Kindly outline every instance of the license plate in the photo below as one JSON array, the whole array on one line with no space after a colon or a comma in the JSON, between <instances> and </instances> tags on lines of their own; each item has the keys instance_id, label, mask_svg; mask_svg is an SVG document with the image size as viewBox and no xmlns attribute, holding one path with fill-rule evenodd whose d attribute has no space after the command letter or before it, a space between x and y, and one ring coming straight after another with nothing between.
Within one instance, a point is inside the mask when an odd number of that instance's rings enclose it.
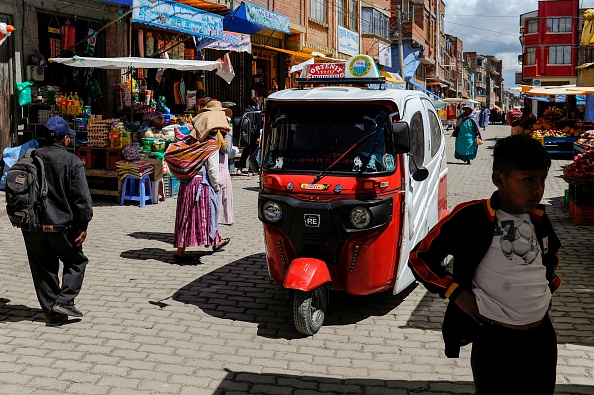
<instances>
[{"instance_id":1,"label":"license plate","mask_svg":"<svg viewBox=\"0 0 594 395\"><path fill-rule=\"evenodd\" d=\"M320 225L320 215L318 214L305 214L304 217L305 226L310 227L319 227Z\"/></svg>"}]
</instances>

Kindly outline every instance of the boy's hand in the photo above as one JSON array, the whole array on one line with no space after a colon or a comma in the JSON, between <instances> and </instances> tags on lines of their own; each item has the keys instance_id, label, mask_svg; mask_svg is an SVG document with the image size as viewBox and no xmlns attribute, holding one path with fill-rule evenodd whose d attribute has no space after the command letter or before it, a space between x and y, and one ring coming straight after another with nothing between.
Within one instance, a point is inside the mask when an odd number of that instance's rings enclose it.
<instances>
[{"instance_id":1,"label":"boy's hand","mask_svg":"<svg viewBox=\"0 0 594 395\"><path fill-rule=\"evenodd\" d=\"M484 317L480 315L479 311L474 294L463 289L460 294L456 297L454 301L458 307L471 317L477 324L482 325L484 321Z\"/></svg>"}]
</instances>

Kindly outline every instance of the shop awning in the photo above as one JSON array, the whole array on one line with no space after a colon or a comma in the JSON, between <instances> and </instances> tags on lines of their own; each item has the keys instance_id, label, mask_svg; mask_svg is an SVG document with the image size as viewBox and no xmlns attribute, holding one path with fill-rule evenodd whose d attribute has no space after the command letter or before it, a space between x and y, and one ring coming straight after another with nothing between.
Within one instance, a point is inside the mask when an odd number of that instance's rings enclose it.
<instances>
[{"instance_id":1,"label":"shop awning","mask_svg":"<svg viewBox=\"0 0 594 395\"><path fill-rule=\"evenodd\" d=\"M132 18L132 22L139 23L187 34L195 36L198 49L203 47L214 41L223 39L223 17L219 15L211 13L169 0L153 0L149 1L137 0L133 0Z\"/></svg>"},{"instance_id":2,"label":"shop awning","mask_svg":"<svg viewBox=\"0 0 594 395\"><path fill-rule=\"evenodd\" d=\"M309 53L292 51L290 50L279 48L267 46L260 44L254 43L251 45L258 48L265 49L280 52L288 54L294 56L298 58L309 59L317 57Z\"/></svg>"},{"instance_id":3,"label":"shop awning","mask_svg":"<svg viewBox=\"0 0 594 395\"><path fill-rule=\"evenodd\" d=\"M84 57L74 56L69 58L50 58L48 62L62 64L74 67L82 67L108 69L150 68L169 68L184 71L201 70L206 71L219 70L222 66L221 62L213 61L181 60L153 58L125 57L105 58Z\"/></svg>"},{"instance_id":4,"label":"shop awning","mask_svg":"<svg viewBox=\"0 0 594 395\"><path fill-rule=\"evenodd\" d=\"M426 93L431 97L434 97L441 100L441 99L439 96L428 90L424 87L421 85L413 81L409 80L408 79L408 83L418 88Z\"/></svg>"},{"instance_id":5,"label":"shop awning","mask_svg":"<svg viewBox=\"0 0 594 395\"><path fill-rule=\"evenodd\" d=\"M280 31L290 35L290 21L287 16L273 12L267 9L251 3L246 3L242 2L241 5L225 17L223 21L224 30L246 34L254 34L265 29L269 29L275 31Z\"/></svg>"}]
</instances>

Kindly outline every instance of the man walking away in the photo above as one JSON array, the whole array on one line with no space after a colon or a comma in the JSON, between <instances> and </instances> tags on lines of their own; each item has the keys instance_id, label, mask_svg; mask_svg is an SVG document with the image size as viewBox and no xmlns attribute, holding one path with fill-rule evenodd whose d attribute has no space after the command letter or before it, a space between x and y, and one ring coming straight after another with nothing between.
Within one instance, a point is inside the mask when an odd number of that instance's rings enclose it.
<instances>
[{"instance_id":1,"label":"man walking away","mask_svg":"<svg viewBox=\"0 0 594 395\"><path fill-rule=\"evenodd\" d=\"M30 230L22 230L33 280L38 300L45 315L47 325L59 325L67 321L68 316L82 317L83 313L75 307L74 301L80 292L88 259L83 253L82 247L87 235L87 227L93 215L91 198L82 161L67 149L76 134L61 117L52 116L45 125L45 145L35 151L35 155L41 158L44 164L46 181L48 185L48 194L45 207L41 214L42 227ZM63 262L62 285L59 280L59 261Z\"/></svg>"}]
</instances>

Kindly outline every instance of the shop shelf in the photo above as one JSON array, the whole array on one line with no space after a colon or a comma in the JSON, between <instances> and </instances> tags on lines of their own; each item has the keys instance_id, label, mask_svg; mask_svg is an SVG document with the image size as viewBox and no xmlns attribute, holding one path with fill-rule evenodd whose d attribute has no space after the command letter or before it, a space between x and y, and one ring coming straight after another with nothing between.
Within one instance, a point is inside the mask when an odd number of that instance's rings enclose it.
<instances>
[{"instance_id":1,"label":"shop shelf","mask_svg":"<svg viewBox=\"0 0 594 395\"><path fill-rule=\"evenodd\" d=\"M578 206L594 206L594 184L577 184L569 183L569 199L573 202Z\"/></svg>"},{"instance_id":2,"label":"shop shelf","mask_svg":"<svg viewBox=\"0 0 594 395\"><path fill-rule=\"evenodd\" d=\"M576 225L594 225L594 206L577 206L574 202L570 200L569 203L569 217L572 222Z\"/></svg>"}]
</instances>

